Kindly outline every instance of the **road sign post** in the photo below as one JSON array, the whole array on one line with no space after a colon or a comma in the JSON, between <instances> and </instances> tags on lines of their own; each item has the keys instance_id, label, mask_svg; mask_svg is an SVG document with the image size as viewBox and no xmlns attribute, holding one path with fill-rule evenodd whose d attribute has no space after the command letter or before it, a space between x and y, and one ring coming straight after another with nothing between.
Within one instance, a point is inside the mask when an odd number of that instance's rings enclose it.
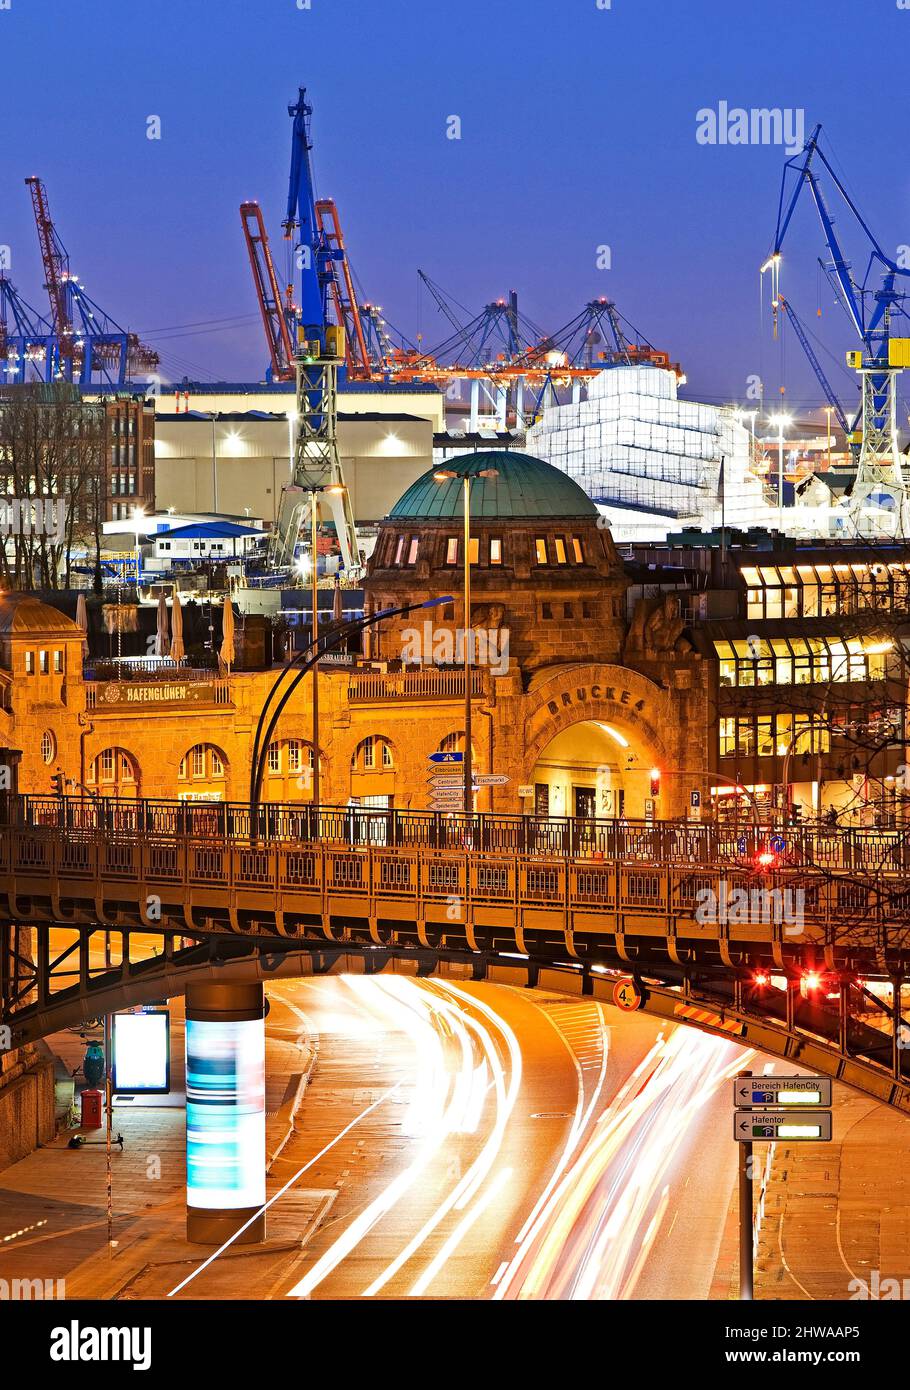
<instances>
[{"instance_id":1,"label":"road sign post","mask_svg":"<svg viewBox=\"0 0 910 1390\"><path fill-rule=\"evenodd\" d=\"M740 1301L752 1301L754 1296L754 1249L752 1183L753 1150L751 1140L739 1142L738 1200L739 1212L739 1265ZM752 1077L751 1072L743 1072L737 1077L737 1081L745 1082Z\"/></svg>"},{"instance_id":2,"label":"road sign post","mask_svg":"<svg viewBox=\"0 0 910 1390\"><path fill-rule=\"evenodd\" d=\"M733 1081L733 1097L735 1107L760 1107L770 1106L780 1110L791 1106L802 1108L813 1107L830 1108L832 1104L832 1082L830 1078L823 1078L800 1076L763 1076L750 1078L736 1077Z\"/></svg>"},{"instance_id":3,"label":"road sign post","mask_svg":"<svg viewBox=\"0 0 910 1390\"><path fill-rule=\"evenodd\" d=\"M832 1138L832 1095L831 1078L796 1076L755 1076L749 1071L743 1071L733 1079L734 1119L734 1137L739 1147L739 1260L741 1300L752 1301L754 1294L754 1247L752 1185L753 1141L826 1142Z\"/></svg>"},{"instance_id":4,"label":"road sign post","mask_svg":"<svg viewBox=\"0 0 910 1390\"><path fill-rule=\"evenodd\" d=\"M758 1110L737 1109L734 1116L734 1137L739 1143L750 1143L754 1140L769 1142L783 1140L787 1142L829 1142L832 1137L832 1116L830 1110L814 1109L799 1110L785 1108L775 1109L766 1108Z\"/></svg>"}]
</instances>

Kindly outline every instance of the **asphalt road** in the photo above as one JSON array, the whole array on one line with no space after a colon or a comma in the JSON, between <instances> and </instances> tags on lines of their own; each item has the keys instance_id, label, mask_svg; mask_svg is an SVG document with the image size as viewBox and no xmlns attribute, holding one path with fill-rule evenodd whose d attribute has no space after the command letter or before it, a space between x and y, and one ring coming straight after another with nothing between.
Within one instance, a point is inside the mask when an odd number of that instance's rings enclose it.
<instances>
[{"instance_id":1,"label":"asphalt road","mask_svg":"<svg viewBox=\"0 0 910 1390\"><path fill-rule=\"evenodd\" d=\"M705 1298L709 1289L733 1185L736 1155L728 1130L728 1078L745 1064L737 1045L596 1005L497 986L375 977L281 983L270 991L274 1006L300 1014L320 1036L319 1062L302 1113L302 1128L282 1154L280 1180L326 1149L305 1175L308 1187L335 1189L329 1216L312 1236L283 1292L296 1298L426 1297L443 1298Z\"/></svg>"}]
</instances>

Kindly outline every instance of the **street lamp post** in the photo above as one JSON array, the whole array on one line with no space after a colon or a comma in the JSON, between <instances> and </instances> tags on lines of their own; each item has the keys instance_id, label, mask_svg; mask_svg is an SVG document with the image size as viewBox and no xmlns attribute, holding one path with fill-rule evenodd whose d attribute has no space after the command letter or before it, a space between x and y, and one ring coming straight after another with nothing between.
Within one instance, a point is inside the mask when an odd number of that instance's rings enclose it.
<instances>
[{"instance_id":1,"label":"street lamp post","mask_svg":"<svg viewBox=\"0 0 910 1390\"><path fill-rule=\"evenodd\" d=\"M144 510L140 508L134 508L132 515L134 526L135 540L136 575L137 597L137 602L141 575L140 524L145 515Z\"/></svg>"},{"instance_id":2,"label":"street lamp post","mask_svg":"<svg viewBox=\"0 0 910 1390\"><path fill-rule=\"evenodd\" d=\"M218 515L218 496L217 473L216 444L216 431L215 427L216 417L214 410L211 415L212 435L212 471L213 493L213 514Z\"/></svg>"},{"instance_id":3,"label":"street lamp post","mask_svg":"<svg viewBox=\"0 0 910 1390\"><path fill-rule=\"evenodd\" d=\"M473 643L473 629L471 625L471 551L470 510L471 483L473 478L494 479L499 476L498 469L488 468L484 469L456 471L449 469L439 469L434 474L434 479L439 482L461 479L462 483L464 518L463 543L464 549L463 572L463 605L464 611L463 630L464 706L465 742L463 769L464 775L464 796L463 807L466 817L473 814L472 696L471 684Z\"/></svg>"},{"instance_id":4,"label":"street lamp post","mask_svg":"<svg viewBox=\"0 0 910 1390\"><path fill-rule=\"evenodd\" d=\"M319 625L318 608L317 517L317 493L313 489L310 494L311 530L311 579L312 613L311 635L316 655L313 664L312 713L312 802L317 814L320 801L319 715L318 646Z\"/></svg>"},{"instance_id":5,"label":"street lamp post","mask_svg":"<svg viewBox=\"0 0 910 1390\"><path fill-rule=\"evenodd\" d=\"M310 559L311 569L310 582L312 611L311 628L311 642L316 654L312 664L312 805L317 809L320 802L320 778L319 755L320 745L319 722L319 654L317 645L319 636L318 591L318 495L323 492L334 495L344 494L345 488L341 483L308 488L310 508Z\"/></svg>"},{"instance_id":6,"label":"street lamp post","mask_svg":"<svg viewBox=\"0 0 910 1390\"><path fill-rule=\"evenodd\" d=\"M792 424L792 417L784 413L780 413L770 418L778 426L778 481L777 492L778 514L778 530L783 533L783 495L784 473L784 430Z\"/></svg>"}]
</instances>

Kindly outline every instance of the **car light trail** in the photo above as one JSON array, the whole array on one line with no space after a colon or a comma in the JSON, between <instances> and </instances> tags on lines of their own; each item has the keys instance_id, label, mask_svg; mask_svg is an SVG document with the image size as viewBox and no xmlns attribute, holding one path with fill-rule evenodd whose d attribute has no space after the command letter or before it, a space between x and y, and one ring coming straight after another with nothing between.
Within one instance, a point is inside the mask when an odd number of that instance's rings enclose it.
<instances>
[{"instance_id":1,"label":"car light trail","mask_svg":"<svg viewBox=\"0 0 910 1390\"><path fill-rule=\"evenodd\" d=\"M588 1143L552 1194L497 1287L493 1297L596 1299L630 1298L666 1211L669 1195L666 1177L689 1124L725 1080L742 1068L745 1058L740 1048L721 1039L689 1034L681 1028L656 1044L598 1122Z\"/></svg>"}]
</instances>

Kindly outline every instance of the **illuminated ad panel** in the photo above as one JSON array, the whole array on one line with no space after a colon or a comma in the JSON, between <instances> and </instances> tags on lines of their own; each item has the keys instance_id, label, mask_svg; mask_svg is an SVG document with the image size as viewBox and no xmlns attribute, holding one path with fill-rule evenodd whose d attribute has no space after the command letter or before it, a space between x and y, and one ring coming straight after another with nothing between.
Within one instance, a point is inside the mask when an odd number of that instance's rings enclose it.
<instances>
[{"instance_id":1,"label":"illuminated ad panel","mask_svg":"<svg viewBox=\"0 0 910 1390\"><path fill-rule=\"evenodd\" d=\"M115 1091L124 1092L167 1093L170 1089L170 1057L169 1036L170 1014L166 1009L140 1013L113 1015L113 1070L112 1083Z\"/></svg>"},{"instance_id":2,"label":"illuminated ad panel","mask_svg":"<svg viewBox=\"0 0 910 1390\"><path fill-rule=\"evenodd\" d=\"M190 1207L206 1209L257 1208L265 1203L265 1036L263 1019L239 1021L204 1021L188 1019L186 1025L187 1166L187 1202Z\"/></svg>"}]
</instances>

